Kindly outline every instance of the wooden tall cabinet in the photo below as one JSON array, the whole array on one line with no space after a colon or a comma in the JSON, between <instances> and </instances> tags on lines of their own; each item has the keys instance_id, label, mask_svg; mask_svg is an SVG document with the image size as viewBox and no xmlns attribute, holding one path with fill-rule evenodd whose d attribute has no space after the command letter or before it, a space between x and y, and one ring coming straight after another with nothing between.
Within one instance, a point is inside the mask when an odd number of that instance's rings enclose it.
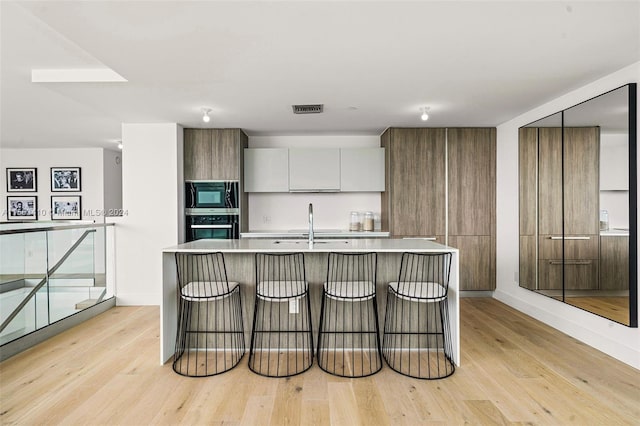
<instances>
[{"instance_id":1,"label":"wooden tall cabinet","mask_svg":"<svg viewBox=\"0 0 640 426\"><path fill-rule=\"evenodd\" d=\"M519 138L520 238L520 284L526 288L544 290L574 290L598 288L599 252L599 129L594 127L576 128L543 127L537 128L520 128Z\"/></svg>"},{"instance_id":2,"label":"wooden tall cabinet","mask_svg":"<svg viewBox=\"0 0 640 426\"><path fill-rule=\"evenodd\" d=\"M450 128L447 132L448 198L448 245L460 249L460 281L462 290L495 290L496 259L495 223L496 149L496 128Z\"/></svg>"},{"instance_id":3,"label":"wooden tall cabinet","mask_svg":"<svg viewBox=\"0 0 640 426\"><path fill-rule=\"evenodd\" d=\"M562 180L563 176L562 169L562 129L558 128L540 128L538 131L538 187L539 206L538 211L544 213L538 215L539 231L540 235L562 235L563 230L562 211L562 195L563 187Z\"/></svg>"},{"instance_id":4,"label":"wooden tall cabinet","mask_svg":"<svg viewBox=\"0 0 640 426\"><path fill-rule=\"evenodd\" d=\"M565 235L585 235L598 239L599 233L599 181L600 131L598 127L570 128L564 127L564 201Z\"/></svg>"},{"instance_id":5,"label":"wooden tall cabinet","mask_svg":"<svg viewBox=\"0 0 640 426\"><path fill-rule=\"evenodd\" d=\"M385 168L385 190L382 194L382 203L381 216L383 229L388 230L392 237L400 238L407 237L419 237L434 238L438 242L445 244L446 224L445 168L446 164L445 154L446 132L444 128L388 128L381 137L381 146L386 149Z\"/></svg>"},{"instance_id":6,"label":"wooden tall cabinet","mask_svg":"<svg viewBox=\"0 0 640 426\"><path fill-rule=\"evenodd\" d=\"M239 192L240 200L240 231L248 231L248 194L244 192L243 184L244 170L244 149L248 147L248 136L240 129L201 129L185 128L184 133L184 150L183 154L184 180L238 180L240 184Z\"/></svg>"},{"instance_id":7,"label":"wooden tall cabinet","mask_svg":"<svg viewBox=\"0 0 640 426\"><path fill-rule=\"evenodd\" d=\"M381 136L381 145L386 149L385 182L385 191L382 195L382 225L394 238L413 237L433 238L437 241L460 249L460 284L462 290L494 290L495 283L495 129L475 128L454 129L434 128L389 128Z\"/></svg>"},{"instance_id":8,"label":"wooden tall cabinet","mask_svg":"<svg viewBox=\"0 0 640 426\"><path fill-rule=\"evenodd\" d=\"M538 130L534 128L523 128L519 128L519 251L519 280L520 286L533 290L537 288L537 203L538 197L537 193L538 145Z\"/></svg>"}]
</instances>

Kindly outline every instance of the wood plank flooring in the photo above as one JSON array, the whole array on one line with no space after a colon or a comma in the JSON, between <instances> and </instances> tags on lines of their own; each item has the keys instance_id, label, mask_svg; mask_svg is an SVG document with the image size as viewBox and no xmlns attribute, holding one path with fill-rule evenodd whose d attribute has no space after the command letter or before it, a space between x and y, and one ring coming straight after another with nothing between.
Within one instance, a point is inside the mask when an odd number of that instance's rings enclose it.
<instances>
[{"instance_id":1,"label":"wood plank flooring","mask_svg":"<svg viewBox=\"0 0 640 426\"><path fill-rule=\"evenodd\" d=\"M629 324L629 297L566 297L566 303L613 320L614 321L624 324Z\"/></svg>"},{"instance_id":2,"label":"wood plank flooring","mask_svg":"<svg viewBox=\"0 0 640 426\"><path fill-rule=\"evenodd\" d=\"M0 364L0 424L138 425L157 424L327 425L502 424L638 425L640 421L640 372L492 299L461 298L461 334L462 364L451 377L443 380L423 381L399 375L386 366L376 375L359 379L338 378L325 373L316 365L301 375L285 379L264 378L248 371L246 354L238 367L224 374L208 378L186 378L173 373L170 364L159 366L159 309L155 307L117 307Z\"/></svg>"}]
</instances>

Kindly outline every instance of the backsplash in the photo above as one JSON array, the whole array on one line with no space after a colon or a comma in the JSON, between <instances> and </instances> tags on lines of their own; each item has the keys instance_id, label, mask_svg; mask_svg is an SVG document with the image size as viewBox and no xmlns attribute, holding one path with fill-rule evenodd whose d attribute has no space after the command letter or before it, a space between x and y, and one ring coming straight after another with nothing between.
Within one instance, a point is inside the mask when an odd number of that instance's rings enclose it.
<instances>
[{"instance_id":1,"label":"backsplash","mask_svg":"<svg viewBox=\"0 0 640 426\"><path fill-rule=\"evenodd\" d=\"M600 210L607 210L609 217L609 228L629 228L629 191L600 191Z\"/></svg>"},{"instance_id":2,"label":"backsplash","mask_svg":"<svg viewBox=\"0 0 640 426\"><path fill-rule=\"evenodd\" d=\"M378 213L380 209L380 193L251 193L249 197L249 230L280 230L303 229L308 228L308 204L313 202L314 216L314 229L335 229L348 230L351 211L370 211Z\"/></svg>"}]
</instances>

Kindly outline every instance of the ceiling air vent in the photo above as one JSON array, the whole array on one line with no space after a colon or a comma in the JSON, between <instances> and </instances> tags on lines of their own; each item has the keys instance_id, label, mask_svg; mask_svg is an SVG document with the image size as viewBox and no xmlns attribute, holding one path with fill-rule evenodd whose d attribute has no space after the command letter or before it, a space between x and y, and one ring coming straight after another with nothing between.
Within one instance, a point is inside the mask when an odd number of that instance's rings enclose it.
<instances>
[{"instance_id":1,"label":"ceiling air vent","mask_svg":"<svg viewBox=\"0 0 640 426\"><path fill-rule=\"evenodd\" d=\"M323 111L323 104L310 104L306 105L292 105L294 115L295 114L311 114L322 113Z\"/></svg>"}]
</instances>

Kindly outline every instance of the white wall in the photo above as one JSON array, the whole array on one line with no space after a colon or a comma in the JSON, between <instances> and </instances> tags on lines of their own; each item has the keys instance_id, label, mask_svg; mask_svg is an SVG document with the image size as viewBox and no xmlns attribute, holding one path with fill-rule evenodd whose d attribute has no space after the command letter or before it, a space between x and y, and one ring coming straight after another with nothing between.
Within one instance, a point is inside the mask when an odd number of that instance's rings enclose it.
<instances>
[{"instance_id":1,"label":"white wall","mask_svg":"<svg viewBox=\"0 0 640 426\"><path fill-rule=\"evenodd\" d=\"M117 225L116 244L116 292L118 305L161 305L162 259L161 252L163 248L175 245L182 241L183 206L180 201L183 197L182 144L182 128L173 122L159 124L122 124L123 156L123 192L122 192L124 216L112 219Z\"/></svg>"},{"instance_id":2,"label":"white wall","mask_svg":"<svg viewBox=\"0 0 640 426\"><path fill-rule=\"evenodd\" d=\"M51 204L51 195L80 195L82 210L87 213L82 216L82 220L96 220L95 213L104 208L104 195L103 158L106 150L100 148L28 149L0 149L0 160L1 176L0 189L3 203L1 220L7 220L6 213L6 195L17 196L37 196L39 214L37 220L44 221L51 220L50 216ZM17 192L7 193L6 174L6 167L37 167L37 192ZM50 167L81 167L81 192L51 192Z\"/></svg>"},{"instance_id":3,"label":"white wall","mask_svg":"<svg viewBox=\"0 0 640 426\"><path fill-rule=\"evenodd\" d=\"M526 124L628 83L640 81L640 62L634 64L532 110L498 126L497 131L497 286L494 297L533 317L558 329L636 368L640 368L640 329L627 327L519 287L516 281L518 266L518 128Z\"/></svg>"},{"instance_id":4,"label":"white wall","mask_svg":"<svg viewBox=\"0 0 640 426\"><path fill-rule=\"evenodd\" d=\"M308 228L308 204L313 202L314 212L314 229L348 229L349 223L349 215L351 211L365 211L380 212L380 193L249 193L249 230L280 230L303 229ZM380 136L321 135L304 135L288 136L259 136L249 137L249 148L291 148L296 147L315 148L324 147L331 148L343 148L380 147Z\"/></svg>"}]
</instances>

